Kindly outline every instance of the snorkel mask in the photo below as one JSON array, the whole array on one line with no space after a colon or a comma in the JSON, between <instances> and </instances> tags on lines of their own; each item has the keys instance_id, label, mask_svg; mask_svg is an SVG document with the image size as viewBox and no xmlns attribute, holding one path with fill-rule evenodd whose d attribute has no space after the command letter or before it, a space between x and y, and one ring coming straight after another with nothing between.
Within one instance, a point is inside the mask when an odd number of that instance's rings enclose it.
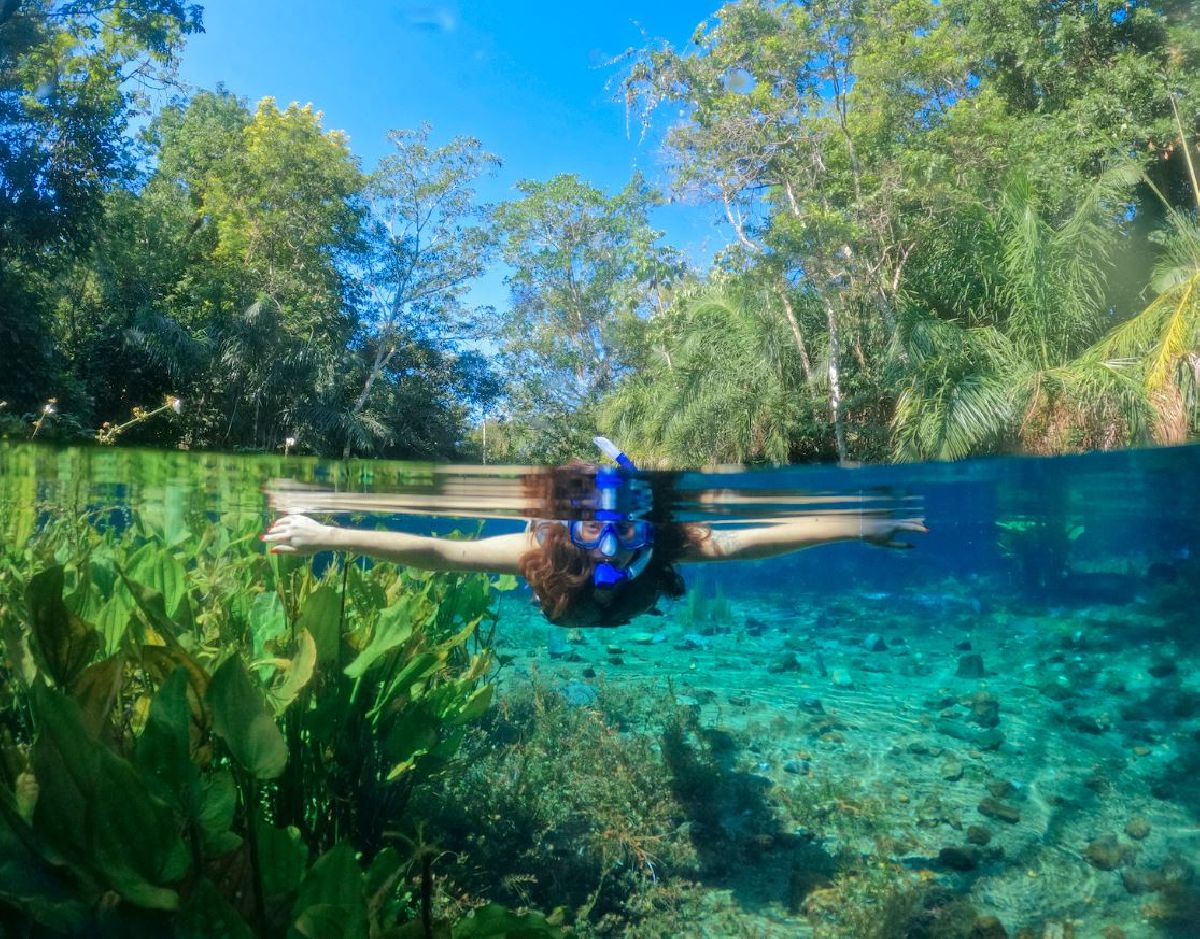
<instances>
[{"instance_id":1,"label":"snorkel mask","mask_svg":"<svg viewBox=\"0 0 1200 939\"><path fill-rule=\"evenodd\" d=\"M596 588L606 589L638 576L643 572L651 559L653 548L653 528L649 522L632 516L646 507L648 493L643 482L639 485L626 474L636 470L634 463L607 438L597 436L593 440L603 453L618 464L617 468L604 466L598 468L596 476L596 506L593 520L574 520L567 525L572 544L589 551L598 550L605 559L596 565L593 577ZM619 566L612 561L622 549L636 552L629 561Z\"/></svg>"}]
</instances>

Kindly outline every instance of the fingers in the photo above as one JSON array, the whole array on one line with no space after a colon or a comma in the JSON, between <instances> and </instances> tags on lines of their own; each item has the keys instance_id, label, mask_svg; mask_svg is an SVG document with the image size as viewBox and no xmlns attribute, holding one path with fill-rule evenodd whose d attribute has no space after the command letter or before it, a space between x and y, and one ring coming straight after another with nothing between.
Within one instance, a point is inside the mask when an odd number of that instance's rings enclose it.
<instances>
[{"instance_id":1,"label":"fingers","mask_svg":"<svg viewBox=\"0 0 1200 939\"><path fill-rule=\"evenodd\" d=\"M298 533L296 529L300 526L294 525L294 516L284 516L273 523L270 529L260 535L260 541L272 545L269 553L296 553L296 548L293 543L293 539Z\"/></svg>"}]
</instances>

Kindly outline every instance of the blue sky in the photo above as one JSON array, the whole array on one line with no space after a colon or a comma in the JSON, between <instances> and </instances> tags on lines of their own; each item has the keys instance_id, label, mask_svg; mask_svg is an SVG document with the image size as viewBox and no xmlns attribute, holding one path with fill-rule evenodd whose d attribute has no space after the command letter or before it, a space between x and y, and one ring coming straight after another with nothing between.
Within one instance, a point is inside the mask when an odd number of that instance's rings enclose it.
<instances>
[{"instance_id":1,"label":"blue sky","mask_svg":"<svg viewBox=\"0 0 1200 939\"><path fill-rule=\"evenodd\" d=\"M284 106L290 102L311 103L324 114L324 127L348 132L352 146L368 170L385 151L387 130L431 123L436 143L458 135L473 135L504 161L500 174L480 190L487 202L510 198L517 180L572 172L610 192L625 184L636 168L660 186L664 181L657 140L640 141L636 120L627 131L625 111L605 86L618 71L606 63L625 50L660 37L684 46L697 25L719 5L718 0L613 0L603 3L376 0L330 4L327 0L205 0L205 34L191 37L183 55L181 78L200 89L223 85L252 102L271 94ZM669 205L656 212L654 223L666 231L665 242L684 249L700 264L727 240L710 209ZM501 304L505 296L498 271L475 291L476 302Z\"/></svg>"}]
</instances>

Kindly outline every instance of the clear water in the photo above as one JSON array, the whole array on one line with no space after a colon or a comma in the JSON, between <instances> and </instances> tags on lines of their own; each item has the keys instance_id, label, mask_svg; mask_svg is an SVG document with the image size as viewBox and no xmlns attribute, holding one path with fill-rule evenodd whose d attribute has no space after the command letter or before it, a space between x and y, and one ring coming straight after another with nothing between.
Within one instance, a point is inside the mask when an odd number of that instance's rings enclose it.
<instances>
[{"instance_id":1,"label":"clear water","mask_svg":"<svg viewBox=\"0 0 1200 939\"><path fill-rule=\"evenodd\" d=\"M590 709L648 764L659 760L667 786L681 774L661 719L664 700L690 715L685 732L704 744L717 780L699 795L671 789L673 828L651 849L618 862L639 878L605 920L597 915L577 928L635 935L994 936L1200 936L1200 446L1047 459L1017 458L912 466L777 469L682 475L676 484L683 493L720 489L744 509L755 495L785 506L821 493L897 492L921 499L929 529L908 552L839 543L767 561L685 567L689 597L615 631L571 633L546 625L524 589L501 595L496 643L503 660L498 707L536 687L576 709ZM195 529L197 518L268 511L261 488L272 478L289 478L337 490L379 494L431 491L448 473L427 465L330 463L248 457L0 447L0 519L37 504L36 525L56 511L90 510L99 524L122 526L133 511ZM498 879L491 895L514 906L524 899L547 911L579 885ZM425 516L411 499L392 525L413 531L476 530L472 519ZM520 512L502 506L482 525L485 535L518 529ZM688 840L694 855L672 868L664 844ZM683 499L684 517L722 522L701 504ZM471 835L445 832L448 847L468 852ZM10 538L29 534L29 524L4 529ZM635 910L638 891L654 900Z\"/></svg>"}]
</instances>

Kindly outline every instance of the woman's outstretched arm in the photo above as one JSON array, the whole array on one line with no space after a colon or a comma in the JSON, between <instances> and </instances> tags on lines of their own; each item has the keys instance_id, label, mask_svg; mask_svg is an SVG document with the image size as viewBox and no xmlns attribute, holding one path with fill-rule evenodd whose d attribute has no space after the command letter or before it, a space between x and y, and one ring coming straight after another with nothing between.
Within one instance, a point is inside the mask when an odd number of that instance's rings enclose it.
<instances>
[{"instance_id":1,"label":"woman's outstretched arm","mask_svg":"<svg viewBox=\"0 0 1200 939\"><path fill-rule=\"evenodd\" d=\"M470 540L462 540L394 532L362 530L326 525L302 515L286 515L277 520L261 538L271 546L271 553L310 554L324 550L347 551L431 571L454 571L508 574L517 574L519 557L530 548L530 536L525 532Z\"/></svg>"},{"instance_id":2,"label":"woman's outstretched arm","mask_svg":"<svg viewBox=\"0 0 1200 939\"><path fill-rule=\"evenodd\" d=\"M774 522L757 527L734 529L713 529L709 538L698 540L686 549L680 560L696 561L754 560L778 556L809 547L849 540L860 540L883 547L906 548L911 546L897 539L897 534L903 532L923 532L927 531L921 518L902 519L848 512L844 514L814 515Z\"/></svg>"}]
</instances>

